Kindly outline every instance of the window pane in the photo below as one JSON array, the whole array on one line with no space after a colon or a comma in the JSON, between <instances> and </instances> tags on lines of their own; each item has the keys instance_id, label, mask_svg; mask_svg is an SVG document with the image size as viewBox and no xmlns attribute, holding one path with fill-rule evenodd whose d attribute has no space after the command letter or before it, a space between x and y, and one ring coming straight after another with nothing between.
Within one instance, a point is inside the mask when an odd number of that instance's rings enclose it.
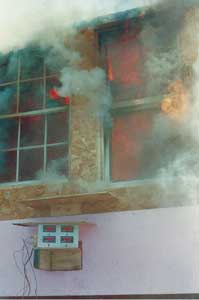
<instances>
[{"instance_id":1,"label":"window pane","mask_svg":"<svg viewBox=\"0 0 199 300\"><path fill-rule=\"evenodd\" d=\"M17 144L18 130L18 120L16 119L1 119L0 122L0 149L5 149L16 148Z\"/></svg>"},{"instance_id":2,"label":"window pane","mask_svg":"<svg viewBox=\"0 0 199 300\"><path fill-rule=\"evenodd\" d=\"M16 151L10 151L8 152L0 151L0 181L1 183L6 182L12 182L16 180Z\"/></svg>"},{"instance_id":3,"label":"window pane","mask_svg":"<svg viewBox=\"0 0 199 300\"><path fill-rule=\"evenodd\" d=\"M64 106L68 106L70 100L68 96L67 98L67 94L65 97L60 96L58 92L57 91L57 87L58 89L61 85L60 82L57 77L54 77L47 80L47 93L46 91L47 99L47 107L50 108Z\"/></svg>"},{"instance_id":4,"label":"window pane","mask_svg":"<svg viewBox=\"0 0 199 300\"><path fill-rule=\"evenodd\" d=\"M68 111L66 112L62 112L58 113L50 114L47 116L48 128L47 143L49 144L61 142L64 142L68 140Z\"/></svg>"},{"instance_id":5,"label":"window pane","mask_svg":"<svg viewBox=\"0 0 199 300\"><path fill-rule=\"evenodd\" d=\"M35 115L33 116L25 117L21 118L21 146L39 145L43 145L44 141L44 116L40 115Z\"/></svg>"},{"instance_id":6,"label":"window pane","mask_svg":"<svg viewBox=\"0 0 199 300\"><path fill-rule=\"evenodd\" d=\"M68 152L67 146L55 146L53 147L48 147L47 150L47 177L60 176L66 176L68 173L68 167L67 154L68 156L67 150Z\"/></svg>"},{"instance_id":7,"label":"window pane","mask_svg":"<svg viewBox=\"0 0 199 300\"><path fill-rule=\"evenodd\" d=\"M144 63L144 54L143 50L142 45L139 39L139 35L141 30L141 25L137 24L132 27L129 23L128 28L123 27L114 32L108 32L106 38L104 49L104 54L106 58L107 74L114 99L117 101L119 100L123 100L141 98L144 96L144 81L143 77Z\"/></svg>"},{"instance_id":8,"label":"window pane","mask_svg":"<svg viewBox=\"0 0 199 300\"><path fill-rule=\"evenodd\" d=\"M12 52L7 55L4 55L0 54L0 84L3 83L17 80L18 68L18 55L15 51L15 53L13 53Z\"/></svg>"},{"instance_id":9,"label":"window pane","mask_svg":"<svg viewBox=\"0 0 199 300\"><path fill-rule=\"evenodd\" d=\"M42 149L22 150L20 151L19 170L19 179L20 181L31 180L36 179L36 175L39 170L42 169L43 169L43 147Z\"/></svg>"},{"instance_id":10,"label":"window pane","mask_svg":"<svg viewBox=\"0 0 199 300\"><path fill-rule=\"evenodd\" d=\"M20 111L24 112L27 111L33 110L42 109L43 105L43 83L41 80L37 80L35 81L28 82L26 83L22 83L20 86Z\"/></svg>"},{"instance_id":11,"label":"window pane","mask_svg":"<svg viewBox=\"0 0 199 300\"><path fill-rule=\"evenodd\" d=\"M42 77L43 75L44 64L44 60L42 51L38 48L32 47L28 47L20 51L21 63L21 69L20 78L23 79L31 78L36 77Z\"/></svg>"},{"instance_id":12,"label":"window pane","mask_svg":"<svg viewBox=\"0 0 199 300\"><path fill-rule=\"evenodd\" d=\"M173 119L161 113L150 111L145 111L143 112L136 112L123 116L119 116L114 119L113 125L111 147L111 161L112 159L111 173L113 181L122 180L153 178L159 173L161 169L166 167L174 161L179 154L179 148L181 153L185 152L188 146L185 137L182 133L178 123Z\"/></svg>"},{"instance_id":13,"label":"window pane","mask_svg":"<svg viewBox=\"0 0 199 300\"><path fill-rule=\"evenodd\" d=\"M16 85L10 85L8 86L0 87L0 114L4 114L15 113L16 111Z\"/></svg>"},{"instance_id":14,"label":"window pane","mask_svg":"<svg viewBox=\"0 0 199 300\"><path fill-rule=\"evenodd\" d=\"M150 131L152 127L153 113L151 112L138 112L130 114L116 117L113 122L112 138L111 145L111 159L112 163L111 172L113 181L122 180L127 180L140 178L142 172L141 168L144 168L141 163L141 153L143 149L144 143L150 135Z\"/></svg>"}]
</instances>

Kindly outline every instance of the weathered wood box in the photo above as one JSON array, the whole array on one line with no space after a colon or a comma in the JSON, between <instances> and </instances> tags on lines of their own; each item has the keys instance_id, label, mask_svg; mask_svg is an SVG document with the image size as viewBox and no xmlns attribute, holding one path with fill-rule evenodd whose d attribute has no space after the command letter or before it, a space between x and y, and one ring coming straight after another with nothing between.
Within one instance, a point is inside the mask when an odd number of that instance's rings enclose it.
<instances>
[{"instance_id":1,"label":"weathered wood box","mask_svg":"<svg viewBox=\"0 0 199 300\"><path fill-rule=\"evenodd\" d=\"M35 248L34 251L34 268L42 270L51 271L66 271L81 270L82 268L82 244L83 243L79 242L79 246L78 248L64 249L43 249Z\"/></svg>"}]
</instances>

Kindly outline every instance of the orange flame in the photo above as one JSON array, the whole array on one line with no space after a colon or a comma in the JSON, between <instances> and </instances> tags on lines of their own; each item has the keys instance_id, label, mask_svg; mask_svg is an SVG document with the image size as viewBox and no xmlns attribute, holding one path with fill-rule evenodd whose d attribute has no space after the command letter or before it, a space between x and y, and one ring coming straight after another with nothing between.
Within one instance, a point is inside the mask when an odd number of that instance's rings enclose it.
<instances>
[{"instance_id":1,"label":"orange flame","mask_svg":"<svg viewBox=\"0 0 199 300\"><path fill-rule=\"evenodd\" d=\"M108 79L111 81L115 80L114 79L113 71L112 62L110 56L107 57L108 72Z\"/></svg>"},{"instance_id":2,"label":"orange flame","mask_svg":"<svg viewBox=\"0 0 199 300\"><path fill-rule=\"evenodd\" d=\"M161 110L165 113L174 118L178 119L182 119L187 111L188 109L188 95L186 90L181 80L176 80L169 85L168 88L169 95L164 98L161 104Z\"/></svg>"}]
</instances>

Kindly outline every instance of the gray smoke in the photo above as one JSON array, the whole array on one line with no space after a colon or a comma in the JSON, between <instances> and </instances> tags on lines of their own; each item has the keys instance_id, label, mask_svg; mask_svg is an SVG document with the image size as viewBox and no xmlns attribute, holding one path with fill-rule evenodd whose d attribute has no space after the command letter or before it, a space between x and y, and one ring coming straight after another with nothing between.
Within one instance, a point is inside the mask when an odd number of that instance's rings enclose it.
<instances>
[{"instance_id":1,"label":"gray smoke","mask_svg":"<svg viewBox=\"0 0 199 300\"><path fill-rule=\"evenodd\" d=\"M189 86L186 85L186 80L182 71L187 67L191 68L191 66L182 66L179 55L176 51L177 47L175 40L179 38L183 25L184 17L189 8L199 8L199 1L186 1L176 0L174 1L163 1L155 7L151 9L151 13L154 17L149 20L150 26L142 32L143 42L150 50L157 36L162 36L160 45L161 51L155 49L150 52L148 61L146 62L147 70L147 76L156 82L148 83L148 90L156 93L162 90L165 94L169 83L177 79L185 80L184 83L189 94L189 108L183 120L175 120L168 116L161 113L154 119L151 133L148 139L145 143L145 149L142 158L143 165L145 165L145 171L142 176L154 177L160 182L161 192L159 196L162 203L166 206L173 202L179 204L179 198L181 203L188 204L195 204L198 202L199 182L199 91L198 83L199 75L199 57L192 67L192 84L189 80ZM172 192L173 199L169 198ZM194 38L199 39L198 34ZM152 41L146 37L152 37Z\"/></svg>"}]
</instances>

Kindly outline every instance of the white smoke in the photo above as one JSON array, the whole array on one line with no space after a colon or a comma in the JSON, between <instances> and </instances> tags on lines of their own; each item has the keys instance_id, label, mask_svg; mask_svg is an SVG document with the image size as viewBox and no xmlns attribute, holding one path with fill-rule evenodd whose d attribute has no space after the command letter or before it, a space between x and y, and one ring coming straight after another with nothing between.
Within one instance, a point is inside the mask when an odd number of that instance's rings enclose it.
<instances>
[{"instance_id":1,"label":"white smoke","mask_svg":"<svg viewBox=\"0 0 199 300\"><path fill-rule=\"evenodd\" d=\"M87 21L100 16L112 13L150 4L156 2L156 0L128 0L124 1L120 0L108 0L110 1L102 0L88 0L86 1L80 0L15 0L0 0L0 52L5 53L15 49L19 49L24 47L35 39L37 39L39 34L48 30L60 29L64 29L72 24L78 24L83 21Z\"/></svg>"},{"instance_id":2,"label":"white smoke","mask_svg":"<svg viewBox=\"0 0 199 300\"><path fill-rule=\"evenodd\" d=\"M84 97L90 100L90 111L97 113L97 117L104 117L106 113L106 106L108 110L111 98L106 82L106 76L105 72L101 68L97 67L90 70L80 70L70 67L65 67L61 72L60 82L62 83L62 87L58 90L61 97L66 95L70 97L74 95Z\"/></svg>"},{"instance_id":3,"label":"white smoke","mask_svg":"<svg viewBox=\"0 0 199 300\"><path fill-rule=\"evenodd\" d=\"M51 161L47 167L47 169L45 173L43 170L38 171L36 175L36 176L38 180L42 180L43 182L47 182L52 180L55 181L61 179L65 179L65 175L63 175L63 169L66 168L67 160L65 157L60 157L62 158L56 159Z\"/></svg>"}]
</instances>

